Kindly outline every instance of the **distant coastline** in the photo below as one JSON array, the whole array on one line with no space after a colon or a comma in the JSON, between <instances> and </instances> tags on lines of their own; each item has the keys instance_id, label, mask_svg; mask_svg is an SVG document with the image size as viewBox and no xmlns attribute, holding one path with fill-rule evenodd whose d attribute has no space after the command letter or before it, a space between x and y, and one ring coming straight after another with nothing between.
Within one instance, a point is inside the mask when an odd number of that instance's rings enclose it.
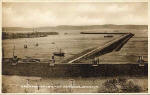
<instances>
[{"instance_id":1,"label":"distant coastline","mask_svg":"<svg viewBox=\"0 0 150 95\"><path fill-rule=\"evenodd\" d=\"M144 30L148 30L148 25L116 25L110 24L106 24L104 25L85 25L79 26L67 25L53 26L37 27L35 28L39 31L34 32L33 29L33 28L17 27L3 27L2 30L3 30L2 35L2 39L10 39L25 38L30 38L41 37L45 37L49 35L57 35L59 34L58 31L62 31L66 30L64 31L70 30L68 31L73 30L82 30L81 33L81 34L83 33L84 34L83 30L84 31L85 30L100 29L129 29ZM23 31L27 31L28 32L23 32ZM49 32L49 31L53 31L54 32Z\"/></svg>"},{"instance_id":2,"label":"distant coastline","mask_svg":"<svg viewBox=\"0 0 150 95\"><path fill-rule=\"evenodd\" d=\"M5 39L11 39L24 38L34 38L41 37L45 37L49 35L58 35L58 33L56 32L38 32L24 33L12 33L2 32L2 37L3 41Z\"/></svg>"},{"instance_id":3,"label":"distant coastline","mask_svg":"<svg viewBox=\"0 0 150 95\"><path fill-rule=\"evenodd\" d=\"M144 29L148 29L148 25L118 25L110 24L106 24L104 25L83 25L79 26L67 25L51 26L36 27L36 29L40 30L38 31L49 30L82 30L87 29L85 30L90 29L138 29L143 30ZM2 31L3 30L5 30L5 29L9 31L31 31L34 29L32 28L18 27L3 27Z\"/></svg>"}]
</instances>

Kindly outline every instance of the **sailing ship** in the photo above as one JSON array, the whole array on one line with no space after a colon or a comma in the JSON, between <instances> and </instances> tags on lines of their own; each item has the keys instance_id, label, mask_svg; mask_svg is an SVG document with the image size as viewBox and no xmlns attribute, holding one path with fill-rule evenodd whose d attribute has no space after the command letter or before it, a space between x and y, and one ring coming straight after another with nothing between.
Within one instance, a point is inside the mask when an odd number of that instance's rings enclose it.
<instances>
[{"instance_id":1,"label":"sailing ship","mask_svg":"<svg viewBox=\"0 0 150 95\"><path fill-rule=\"evenodd\" d=\"M15 57L15 46L14 44L13 53L12 64L10 65L17 65L19 59L16 55Z\"/></svg>"},{"instance_id":2,"label":"sailing ship","mask_svg":"<svg viewBox=\"0 0 150 95\"><path fill-rule=\"evenodd\" d=\"M38 46L40 44L36 43L35 46Z\"/></svg>"},{"instance_id":3,"label":"sailing ship","mask_svg":"<svg viewBox=\"0 0 150 95\"><path fill-rule=\"evenodd\" d=\"M37 28L36 31L33 27L33 32L37 33L36 34L36 37L38 37L38 35L37 30L38 32ZM39 46L38 41L35 45L35 46Z\"/></svg>"},{"instance_id":4,"label":"sailing ship","mask_svg":"<svg viewBox=\"0 0 150 95\"><path fill-rule=\"evenodd\" d=\"M27 45L25 43L24 48L27 48Z\"/></svg>"},{"instance_id":5,"label":"sailing ship","mask_svg":"<svg viewBox=\"0 0 150 95\"><path fill-rule=\"evenodd\" d=\"M64 56L65 54L65 53L61 51L61 48L59 52L54 52L53 55L56 56Z\"/></svg>"}]
</instances>

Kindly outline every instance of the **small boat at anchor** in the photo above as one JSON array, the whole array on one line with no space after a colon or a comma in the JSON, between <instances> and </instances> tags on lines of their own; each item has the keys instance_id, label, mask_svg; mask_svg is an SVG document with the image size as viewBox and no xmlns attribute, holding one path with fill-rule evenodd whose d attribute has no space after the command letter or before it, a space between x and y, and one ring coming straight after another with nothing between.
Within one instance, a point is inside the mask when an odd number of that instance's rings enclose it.
<instances>
[{"instance_id":1,"label":"small boat at anchor","mask_svg":"<svg viewBox=\"0 0 150 95\"><path fill-rule=\"evenodd\" d=\"M104 38L112 38L114 36L112 35L105 35Z\"/></svg>"},{"instance_id":2,"label":"small boat at anchor","mask_svg":"<svg viewBox=\"0 0 150 95\"><path fill-rule=\"evenodd\" d=\"M65 56L65 53L61 51L61 48L59 52L54 52L53 55L56 56Z\"/></svg>"}]
</instances>

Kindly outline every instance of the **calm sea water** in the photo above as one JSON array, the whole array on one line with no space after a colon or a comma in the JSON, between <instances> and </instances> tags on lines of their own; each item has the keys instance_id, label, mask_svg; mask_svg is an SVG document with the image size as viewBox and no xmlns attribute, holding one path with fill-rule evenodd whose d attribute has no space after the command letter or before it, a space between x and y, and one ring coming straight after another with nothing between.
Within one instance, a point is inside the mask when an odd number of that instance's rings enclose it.
<instances>
[{"instance_id":1,"label":"calm sea water","mask_svg":"<svg viewBox=\"0 0 150 95\"><path fill-rule=\"evenodd\" d=\"M65 52L65 58L67 58L79 53L80 52L89 48L92 48L98 46L102 46L109 41L121 35L114 35L114 37L112 38L104 38L104 35L100 35L94 34L90 35L84 34L80 34L79 32L77 33L69 33L66 35L63 33L58 34L60 35L50 35L46 37L34 38L27 38L11 39L3 40L4 57L7 58L12 57L13 53L13 49L15 45L15 56L16 54L19 58L23 58L27 56L29 57L45 59L51 59L51 57L53 54L53 52L59 52L61 48L62 53L63 52ZM146 56L144 57L147 61L148 47L147 32L145 31L134 31L132 32L136 35L131 39L129 41L115 56L118 56L118 59L127 61L131 58L135 59L131 61L133 61L137 60L137 56L140 55ZM28 48L26 49L24 49L24 44L28 44ZM37 43L40 45L36 47L35 44ZM115 58L110 58L110 60L114 59ZM111 56L113 57L112 54Z\"/></svg>"}]
</instances>

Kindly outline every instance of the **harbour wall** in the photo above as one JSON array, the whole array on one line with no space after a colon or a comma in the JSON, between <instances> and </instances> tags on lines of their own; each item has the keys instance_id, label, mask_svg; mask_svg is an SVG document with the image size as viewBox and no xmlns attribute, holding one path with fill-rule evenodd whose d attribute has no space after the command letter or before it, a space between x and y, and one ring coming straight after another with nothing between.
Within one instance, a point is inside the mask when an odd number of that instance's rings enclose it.
<instances>
[{"instance_id":1,"label":"harbour wall","mask_svg":"<svg viewBox=\"0 0 150 95\"><path fill-rule=\"evenodd\" d=\"M51 66L47 63L20 63L14 66L13 66L9 63L3 63L2 68L2 74L5 75L11 75L28 76L46 77L98 77L103 76L101 77L124 76L148 76L148 64L146 64L143 66L139 66L139 64L99 64L96 66L91 65L93 64L56 64L53 66Z\"/></svg>"}]
</instances>

